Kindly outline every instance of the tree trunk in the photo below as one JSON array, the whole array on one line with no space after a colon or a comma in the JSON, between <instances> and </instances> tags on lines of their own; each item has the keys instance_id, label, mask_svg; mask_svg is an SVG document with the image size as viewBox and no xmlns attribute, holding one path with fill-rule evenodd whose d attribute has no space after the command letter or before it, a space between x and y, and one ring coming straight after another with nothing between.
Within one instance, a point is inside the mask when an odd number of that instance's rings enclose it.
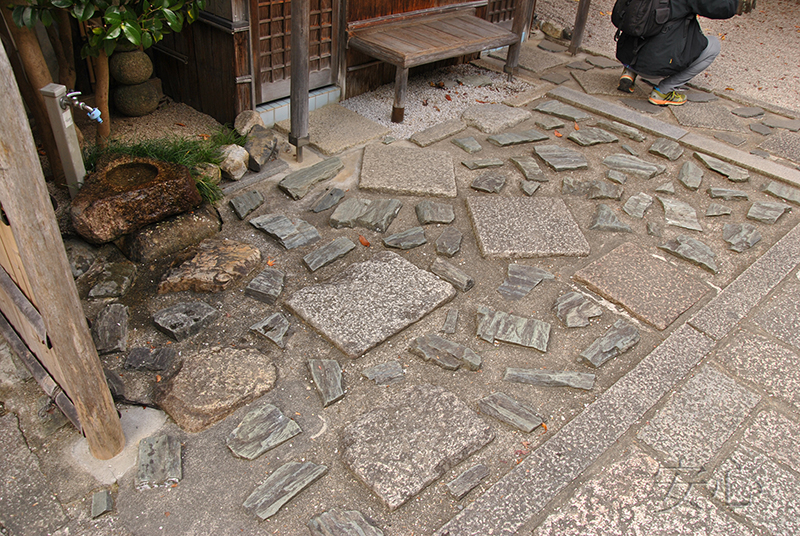
<instances>
[{"instance_id":1,"label":"tree trunk","mask_svg":"<svg viewBox=\"0 0 800 536\"><path fill-rule=\"evenodd\" d=\"M96 142L99 147L103 148L107 147L109 137L111 128L111 119L109 109L109 87L110 81L108 57L102 49L97 58L95 69L96 78L95 97L95 105L101 112L102 123L97 126Z\"/></svg>"},{"instance_id":2,"label":"tree trunk","mask_svg":"<svg viewBox=\"0 0 800 536\"><path fill-rule=\"evenodd\" d=\"M71 40L71 31L69 15L64 9L57 9L54 13L58 26L52 25L46 27L47 34L57 58L59 67L58 79L58 83L65 86L68 91L74 89L76 79L76 75L74 57Z\"/></svg>"}]
</instances>

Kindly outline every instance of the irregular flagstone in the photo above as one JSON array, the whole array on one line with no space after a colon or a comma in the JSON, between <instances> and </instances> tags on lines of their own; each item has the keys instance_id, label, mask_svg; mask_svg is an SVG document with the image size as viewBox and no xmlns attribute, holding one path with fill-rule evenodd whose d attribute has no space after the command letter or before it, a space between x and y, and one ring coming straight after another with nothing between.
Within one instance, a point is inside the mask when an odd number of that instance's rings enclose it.
<instances>
[{"instance_id":1,"label":"irregular flagstone","mask_svg":"<svg viewBox=\"0 0 800 536\"><path fill-rule=\"evenodd\" d=\"M451 284L463 292L470 290L475 284L475 280L470 276L458 268L438 257L433 262L430 268L430 271Z\"/></svg>"},{"instance_id":2,"label":"irregular flagstone","mask_svg":"<svg viewBox=\"0 0 800 536\"><path fill-rule=\"evenodd\" d=\"M158 329L179 342L198 333L212 321L218 315L218 311L213 307L203 302L184 302L159 310L154 314L153 319Z\"/></svg>"},{"instance_id":3,"label":"irregular flagstone","mask_svg":"<svg viewBox=\"0 0 800 536\"><path fill-rule=\"evenodd\" d=\"M601 69L617 69L620 65L617 60L610 59L603 56L595 56L591 55L586 57L586 61L590 64Z\"/></svg>"},{"instance_id":4,"label":"irregular flagstone","mask_svg":"<svg viewBox=\"0 0 800 536\"><path fill-rule=\"evenodd\" d=\"M352 198L340 204L330 217L330 225L335 228L360 226L381 233L385 232L400 211L402 204L399 200L391 199L364 200Z\"/></svg>"},{"instance_id":5,"label":"irregular flagstone","mask_svg":"<svg viewBox=\"0 0 800 536\"><path fill-rule=\"evenodd\" d=\"M208 347L195 352L184 352L183 364L179 372L169 380L156 385L156 401L161 409L167 412L180 427L188 432L196 433L223 419L243 405L262 396L273 388L276 378L276 368L269 358L254 348L240 349L224 347Z\"/></svg>"},{"instance_id":6,"label":"irregular flagstone","mask_svg":"<svg viewBox=\"0 0 800 536\"><path fill-rule=\"evenodd\" d=\"M484 306L479 306L477 313L478 320L477 337L493 344L496 340L533 348L546 353L551 328L550 324L536 319L521 317L500 311L495 311Z\"/></svg>"},{"instance_id":7,"label":"irregular flagstone","mask_svg":"<svg viewBox=\"0 0 800 536\"><path fill-rule=\"evenodd\" d=\"M483 361L480 356L470 349L462 345L443 338L435 334L428 334L423 336L415 338L409 348L409 352L422 358L426 361L431 361L443 368L449 370L457 370L462 364L470 370L479 370Z\"/></svg>"},{"instance_id":8,"label":"irregular flagstone","mask_svg":"<svg viewBox=\"0 0 800 536\"><path fill-rule=\"evenodd\" d=\"M606 178L618 184L624 184L627 180L627 176L623 173L612 169L608 169L605 174Z\"/></svg>"},{"instance_id":9,"label":"irregular flagstone","mask_svg":"<svg viewBox=\"0 0 800 536\"><path fill-rule=\"evenodd\" d=\"M593 183L593 181L585 181L572 177L565 177L562 182L561 195L576 195L583 196L588 195L589 190Z\"/></svg>"},{"instance_id":10,"label":"irregular flagstone","mask_svg":"<svg viewBox=\"0 0 800 536\"><path fill-rule=\"evenodd\" d=\"M769 115L763 119L762 123L769 127L776 128L780 128L796 132L800 129L800 119L788 119L772 115Z\"/></svg>"},{"instance_id":11,"label":"irregular flagstone","mask_svg":"<svg viewBox=\"0 0 800 536\"><path fill-rule=\"evenodd\" d=\"M657 175L666 171L666 166L653 164L631 155L623 154L615 154L605 158L602 163L607 167L618 171L644 179L650 179Z\"/></svg>"},{"instance_id":12,"label":"irregular flagstone","mask_svg":"<svg viewBox=\"0 0 800 536\"><path fill-rule=\"evenodd\" d=\"M694 156L704 163L708 168L725 176L733 182L744 182L750 179L750 173L745 169L723 161L712 156L697 152L695 152Z\"/></svg>"},{"instance_id":13,"label":"irregular flagstone","mask_svg":"<svg viewBox=\"0 0 800 536\"><path fill-rule=\"evenodd\" d=\"M614 121L609 121L601 119L596 122L596 126L603 129L626 137L634 141L641 142L647 138L639 129Z\"/></svg>"},{"instance_id":14,"label":"irregular flagstone","mask_svg":"<svg viewBox=\"0 0 800 536\"><path fill-rule=\"evenodd\" d=\"M323 407L326 407L335 402L343 398L345 394L342 385L342 373L340 365L336 360L326 359L312 359L308 361L308 367L317 390L322 400Z\"/></svg>"},{"instance_id":15,"label":"irregular flagstone","mask_svg":"<svg viewBox=\"0 0 800 536\"><path fill-rule=\"evenodd\" d=\"M515 133L502 133L487 137L487 141L499 147L504 147L546 140L550 138L548 135L535 129L530 129L523 132Z\"/></svg>"},{"instance_id":16,"label":"irregular flagstone","mask_svg":"<svg viewBox=\"0 0 800 536\"><path fill-rule=\"evenodd\" d=\"M284 415L277 407L271 404L266 404L250 411L233 431L229 435L225 443L234 455L244 459L253 460L269 450L276 447L291 438L299 434L302 430L298 424Z\"/></svg>"},{"instance_id":17,"label":"irregular flagstone","mask_svg":"<svg viewBox=\"0 0 800 536\"><path fill-rule=\"evenodd\" d=\"M462 161L462 164L471 170L482 169L493 167L499 167L504 165L504 161L497 158L486 158L488 159L483 159L468 161Z\"/></svg>"},{"instance_id":18,"label":"irregular flagstone","mask_svg":"<svg viewBox=\"0 0 800 536\"><path fill-rule=\"evenodd\" d=\"M383 239L384 246L406 250L414 248L427 243L424 230L420 225L409 229L389 236Z\"/></svg>"},{"instance_id":19,"label":"irregular flagstone","mask_svg":"<svg viewBox=\"0 0 800 536\"><path fill-rule=\"evenodd\" d=\"M686 235L679 235L675 238L657 247L668 252L682 259L686 260L702 267L713 273L718 272L715 260L716 254L704 243Z\"/></svg>"},{"instance_id":20,"label":"irregular flagstone","mask_svg":"<svg viewBox=\"0 0 800 536\"><path fill-rule=\"evenodd\" d=\"M718 101L719 97L707 91L687 91L686 94L688 102L701 103L708 103Z\"/></svg>"},{"instance_id":21,"label":"irregular flagstone","mask_svg":"<svg viewBox=\"0 0 800 536\"><path fill-rule=\"evenodd\" d=\"M666 198L661 196L657 196L663 207L665 212L665 219L667 224L688 229L702 232L702 228L700 224L697 220L695 209L686 203L678 200Z\"/></svg>"},{"instance_id":22,"label":"irregular flagstone","mask_svg":"<svg viewBox=\"0 0 800 536\"><path fill-rule=\"evenodd\" d=\"M327 473L328 469L323 465L318 465L311 462L290 462L283 465L274 472L245 500L243 507L264 521L276 513L280 508L312 483Z\"/></svg>"},{"instance_id":23,"label":"irregular flagstone","mask_svg":"<svg viewBox=\"0 0 800 536\"><path fill-rule=\"evenodd\" d=\"M741 252L752 247L762 239L760 232L751 224L743 223L745 224L725 224L723 228L723 239L730 244L730 249L737 252Z\"/></svg>"},{"instance_id":24,"label":"irregular flagstone","mask_svg":"<svg viewBox=\"0 0 800 536\"><path fill-rule=\"evenodd\" d=\"M430 273L420 269L393 252L386 251L377 254L369 261L353 264L324 283L308 286L293 293L285 302L287 306L350 357L357 357L418 320L440 305L452 299L457 294L453 286Z\"/></svg>"},{"instance_id":25,"label":"irregular flagstone","mask_svg":"<svg viewBox=\"0 0 800 536\"><path fill-rule=\"evenodd\" d=\"M637 150L627 144L622 144L619 146L630 154L630 155L639 157L638 156L639 154Z\"/></svg>"},{"instance_id":26,"label":"irregular flagstone","mask_svg":"<svg viewBox=\"0 0 800 536\"><path fill-rule=\"evenodd\" d=\"M664 157L671 161L674 161L681 157L685 149L677 142L666 138L657 138L651 146L648 151L652 154Z\"/></svg>"},{"instance_id":27,"label":"irregular flagstone","mask_svg":"<svg viewBox=\"0 0 800 536\"><path fill-rule=\"evenodd\" d=\"M279 242L282 246L288 250L308 245L320 239L319 233L315 227L300 219L291 220L285 216L280 214L266 214L249 220L250 224L266 233Z\"/></svg>"},{"instance_id":28,"label":"irregular flagstone","mask_svg":"<svg viewBox=\"0 0 800 536\"><path fill-rule=\"evenodd\" d=\"M179 482L182 478L181 455L181 443L178 437L162 433L140 440L138 446L138 462L134 485L135 489L142 490L170 486Z\"/></svg>"},{"instance_id":29,"label":"irregular flagstone","mask_svg":"<svg viewBox=\"0 0 800 536\"><path fill-rule=\"evenodd\" d=\"M609 199L620 200L623 193L623 189L620 185L611 183L601 180L595 180L590 183L587 194L588 198L593 200L596 199Z\"/></svg>"},{"instance_id":30,"label":"irregular flagstone","mask_svg":"<svg viewBox=\"0 0 800 536\"><path fill-rule=\"evenodd\" d=\"M475 179L473 181L470 186L474 189L491 193L496 193L500 191L504 185L506 180L506 175L501 172L491 171L482 174Z\"/></svg>"},{"instance_id":31,"label":"irregular flagstone","mask_svg":"<svg viewBox=\"0 0 800 536\"><path fill-rule=\"evenodd\" d=\"M124 296L128 291L132 285L136 275L137 270L135 264L128 262L120 262L105 265L97 281L89 291L88 296L93 299L104 298L115 298Z\"/></svg>"},{"instance_id":32,"label":"irregular flagstone","mask_svg":"<svg viewBox=\"0 0 800 536\"><path fill-rule=\"evenodd\" d=\"M532 369L512 368L507 368L503 380L513 382L522 383L546 387L571 387L586 390L590 390L594 387L595 374L564 371L551 371L539 369Z\"/></svg>"},{"instance_id":33,"label":"irregular flagstone","mask_svg":"<svg viewBox=\"0 0 800 536\"><path fill-rule=\"evenodd\" d=\"M378 385L386 385L402 381L405 377L405 372L400 362L396 360L392 360L384 363L367 368L362 371L362 375L368 379L373 381Z\"/></svg>"},{"instance_id":34,"label":"irregular flagstone","mask_svg":"<svg viewBox=\"0 0 800 536\"><path fill-rule=\"evenodd\" d=\"M710 197L723 199L727 201L734 200L748 200L748 194L744 191L728 189L716 188L709 188L708 191Z\"/></svg>"},{"instance_id":35,"label":"irregular flagstone","mask_svg":"<svg viewBox=\"0 0 800 536\"><path fill-rule=\"evenodd\" d=\"M679 172L678 179L686 188L695 191L700 187L704 173L703 170L691 161L686 161L682 166Z\"/></svg>"},{"instance_id":36,"label":"irregular flagstone","mask_svg":"<svg viewBox=\"0 0 800 536\"><path fill-rule=\"evenodd\" d=\"M448 311L445 321L440 331L447 334L455 334L459 313L458 309L453 308Z\"/></svg>"},{"instance_id":37,"label":"irregular flagstone","mask_svg":"<svg viewBox=\"0 0 800 536\"><path fill-rule=\"evenodd\" d=\"M549 180L541 169L536 160L531 156L525 155L523 156L513 157L509 159L523 175L526 181L531 181L546 182Z\"/></svg>"},{"instance_id":38,"label":"irregular flagstone","mask_svg":"<svg viewBox=\"0 0 800 536\"><path fill-rule=\"evenodd\" d=\"M659 186L655 191L658 193L663 193L674 194L675 192L674 184L670 181Z\"/></svg>"},{"instance_id":39,"label":"irregular flagstone","mask_svg":"<svg viewBox=\"0 0 800 536\"><path fill-rule=\"evenodd\" d=\"M714 134L714 137L719 140L732 145L738 147L746 143L747 139L727 132L719 132Z\"/></svg>"},{"instance_id":40,"label":"irregular flagstone","mask_svg":"<svg viewBox=\"0 0 800 536\"><path fill-rule=\"evenodd\" d=\"M640 341L640 333L634 324L623 319L619 319L600 337L594 340L589 347L580 353L580 357L586 364L595 368L599 367L609 360L627 351Z\"/></svg>"},{"instance_id":41,"label":"irregular flagstone","mask_svg":"<svg viewBox=\"0 0 800 536\"><path fill-rule=\"evenodd\" d=\"M469 154L473 154L482 150L482 147L478 141L474 137L470 136L465 138L456 138L450 141Z\"/></svg>"},{"instance_id":42,"label":"irregular flagstone","mask_svg":"<svg viewBox=\"0 0 800 536\"><path fill-rule=\"evenodd\" d=\"M259 191L253 190L237 196L230 200L230 205L234 212L240 220L244 220L245 217L253 211L261 206L264 202L263 196Z\"/></svg>"},{"instance_id":43,"label":"irregular flagstone","mask_svg":"<svg viewBox=\"0 0 800 536\"><path fill-rule=\"evenodd\" d=\"M451 119L435 125L427 129L414 134L408 139L421 147L426 147L462 131L468 126L458 119Z\"/></svg>"},{"instance_id":44,"label":"irregular flagstone","mask_svg":"<svg viewBox=\"0 0 800 536\"><path fill-rule=\"evenodd\" d=\"M567 51L567 47L549 40L543 39L537 46L543 50L553 53L559 53Z\"/></svg>"},{"instance_id":45,"label":"irregular flagstone","mask_svg":"<svg viewBox=\"0 0 800 536\"><path fill-rule=\"evenodd\" d=\"M318 213L329 209L336 205L345 195L345 191L338 188L332 188L320 197L311 210L313 213Z\"/></svg>"},{"instance_id":46,"label":"irregular flagstone","mask_svg":"<svg viewBox=\"0 0 800 536\"><path fill-rule=\"evenodd\" d=\"M128 324L128 308L122 304L116 303L112 303L103 308L98 314L92 325L92 336L97 352L101 355L117 352L121 352L127 350Z\"/></svg>"},{"instance_id":47,"label":"irregular flagstone","mask_svg":"<svg viewBox=\"0 0 800 536\"><path fill-rule=\"evenodd\" d=\"M778 181L771 181L763 191L768 194L781 199L800 205L800 189L794 188Z\"/></svg>"},{"instance_id":48,"label":"irregular flagstone","mask_svg":"<svg viewBox=\"0 0 800 536\"><path fill-rule=\"evenodd\" d=\"M517 300L524 297L543 280L554 280L554 275L538 267L516 264L509 264L507 271L507 277L497 290L504 298L511 300Z\"/></svg>"},{"instance_id":49,"label":"irregular flagstone","mask_svg":"<svg viewBox=\"0 0 800 536\"><path fill-rule=\"evenodd\" d=\"M552 130L565 127L565 123L560 119L553 116L546 115L537 117L535 124L539 127L545 130ZM570 78L565 76L564 81L568 80Z\"/></svg>"},{"instance_id":50,"label":"irregular flagstone","mask_svg":"<svg viewBox=\"0 0 800 536\"><path fill-rule=\"evenodd\" d=\"M786 212L791 210L790 206L782 203L766 202L755 202L750 208L747 214L747 218L764 223L773 224Z\"/></svg>"},{"instance_id":51,"label":"irregular flagstone","mask_svg":"<svg viewBox=\"0 0 800 536\"><path fill-rule=\"evenodd\" d=\"M245 290L245 295L271 305L275 303L284 287L285 273L273 267L267 267L249 282Z\"/></svg>"},{"instance_id":52,"label":"irregular flagstone","mask_svg":"<svg viewBox=\"0 0 800 536\"><path fill-rule=\"evenodd\" d=\"M343 429L342 437L342 458L351 471L375 493L390 510L395 510L494 438L491 428L455 395L439 387L423 384L409 387L394 395L389 401L359 417Z\"/></svg>"},{"instance_id":53,"label":"irregular flagstone","mask_svg":"<svg viewBox=\"0 0 800 536\"><path fill-rule=\"evenodd\" d=\"M477 464L464 472L447 484L448 491L457 501L464 497L473 489L485 478L490 474L489 468L482 464Z\"/></svg>"},{"instance_id":54,"label":"irregular flagstone","mask_svg":"<svg viewBox=\"0 0 800 536\"><path fill-rule=\"evenodd\" d=\"M707 209L705 215L708 217L712 217L725 215L729 215L733 212L729 207L716 203L711 203Z\"/></svg>"},{"instance_id":55,"label":"irregular flagstone","mask_svg":"<svg viewBox=\"0 0 800 536\"><path fill-rule=\"evenodd\" d=\"M409 195L447 197L456 197L457 191L453 159L449 152L376 143L367 145L364 150L358 188L398 195Z\"/></svg>"},{"instance_id":56,"label":"irregular flagstone","mask_svg":"<svg viewBox=\"0 0 800 536\"><path fill-rule=\"evenodd\" d=\"M655 236L659 237L662 236L662 227L658 223L654 222L647 222L646 227L647 233L651 236Z\"/></svg>"},{"instance_id":57,"label":"irregular flagstone","mask_svg":"<svg viewBox=\"0 0 800 536\"><path fill-rule=\"evenodd\" d=\"M105 489L94 493L92 497L91 517L94 519L107 512L111 511L113 508L113 499L110 490Z\"/></svg>"},{"instance_id":58,"label":"irregular flagstone","mask_svg":"<svg viewBox=\"0 0 800 536\"><path fill-rule=\"evenodd\" d=\"M751 123L749 126L750 130L759 134L763 136L769 136L774 130L768 126L761 123Z\"/></svg>"},{"instance_id":59,"label":"irregular flagstone","mask_svg":"<svg viewBox=\"0 0 800 536\"><path fill-rule=\"evenodd\" d=\"M431 223L451 223L455 218L454 211L452 205L444 203L438 203L428 200L423 200L415 206L415 211L418 220L421 225L425 225Z\"/></svg>"},{"instance_id":60,"label":"irregular flagstone","mask_svg":"<svg viewBox=\"0 0 800 536\"><path fill-rule=\"evenodd\" d=\"M290 173L279 182L278 186L291 197L296 200L305 196L316 183L335 177L344 166L344 163L337 157L332 157L322 161L309 167Z\"/></svg>"},{"instance_id":61,"label":"irregular flagstone","mask_svg":"<svg viewBox=\"0 0 800 536\"><path fill-rule=\"evenodd\" d=\"M313 272L320 268L328 265L342 257L355 248L355 244L346 237L338 237L333 241L309 253L302 258L305 265Z\"/></svg>"},{"instance_id":62,"label":"irregular flagstone","mask_svg":"<svg viewBox=\"0 0 800 536\"><path fill-rule=\"evenodd\" d=\"M537 415L529 405L520 403L504 393L500 392L496 392L478 401L478 407L480 411L526 433L530 433L534 429L542 424L543 420Z\"/></svg>"},{"instance_id":63,"label":"irregular flagstone","mask_svg":"<svg viewBox=\"0 0 800 536\"><path fill-rule=\"evenodd\" d=\"M270 161L274 161L279 154L278 141L272 130L262 125L254 125L249 133L247 141L244 146L249 156L248 166L251 171L260 172Z\"/></svg>"},{"instance_id":64,"label":"irregular flagstone","mask_svg":"<svg viewBox=\"0 0 800 536\"><path fill-rule=\"evenodd\" d=\"M592 65L582 60L580 60L567 64L566 67L569 68L584 71L590 70L594 67Z\"/></svg>"},{"instance_id":65,"label":"irregular flagstone","mask_svg":"<svg viewBox=\"0 0 800 536\"><path fill-rule=\"evenodd\" d=\"M487 134L497 134L513 127L531 117L531 112L518 108L514 108L500 104L486 104L469 107L462 114L460 119L469 125Z\"/></svg>"},{"instance_id":66,"label":"irregular flagstone","mask_svg":"<svg viewBox=\"0 0 800 536\"><path fill-rule=\"evenodd\" d=\"M383 531L378 528L358 511L353 510L345 511L334 508L312 518L307 525L312 536L384 536Z\"/></svg>"},{"instance_id":67,"label":"irregular flagstone","mask_svg":"<svg viewBox=\"0 0 800 536\"><path fill-rule=\"evenodd\" d=\"M288 318L281 313L275 312L263 320L251 326L250 330L260 334L273 342L282 349L285 348L285 342L290 326Z\"/></svg>"},{"instance_id":68,"label":"irregular flagstone","mask_svg":"<svg viewBox=\"0 0 800 536\"><path fill-rule=\"evenodd\" d=\"M523 181L520 183L520 187L524 193L528 196L532 196L540 187L540 183L531 181Z\"/></svg>"},{"instance_id":69,"label":"irregular flagstone","mask_svg":"<svg viewBox=\"0 0 800 536\"><path fill-rule=\"evenodd\" d=\"M350 227L356 227L358 218L364 214L371 201L369 200L354 198L349 198L339 204L330 217L330 225L335 228Z\"/></svg>"},{"instance_id":70,"label":"irregular flagstone","mask_svg":"<svg viewBox=\"0 0 800 536\"><path fill-rule=\"evenodd\" d=\"M743 118L752 118L760 116L764 114L764 109L759 107L743 107L730 110L733 114Z\"/></svg>"},{"instance_id":71,"label":"irregular flagstone","mask_svg":"<svg viewBox=\"0 0 800 536\"><path fill-rule=\"evenodd\" d=\"M620 140L614 135L602 129L593 127L582 127L580 130L571 132L567 138L581 146L591 146L599 144L612 143Z\"/></svg>"},{"instance_id":72,"label":"irregular flagstone","mask_svg":"<svg viewBox=\"0 0 800 536\"><path fill-rule=\"evenodd\" d=\"M170 347L157 348L157 349L146 347L137 347L132 349L127 356L124 363L124 368L135 370L164 371L170 365L176 355L176 351Z\"/></svg>"},{"instance_id":73,"label":"irregular flagstone","mask_svg":"<svg viewBox=\"0 0 800 536\"><path fill-rule=\"evenodd\" d=\"M232 240L206 239L198 246L194 256L166 273L158 287L159 294L189 290L196 292L207 292L214 293L223 291L254 270L261 260L261 254L259 249L251 245Z\"/></svg>"},{"instance_id":74,"label":"irregular flagstone","mask_svg":"<svg viewBox=\"0 0 800 536\"><path fill-rule=\"evenodd\" d=\"M584 121L591 119L591 116L580 110L572 106L568 105L556 100L549 100L536 105L535 110L540 112L576 122Z\"/></svg>"},{"instance_id":75,"label":"irregular flagstone","mask_svg":"<svg viewBox=\"0 0 800 536\"><path fill-rule=\"evenodd\" d=\"M454 227L447 227L436 240L435 245L437 254L444 255L448 257L452 257L459 252L461 243L463 237L461 231Z\"/></svg>"},{"instance_id":76,"label":"irregular flagstone","mask_svg":"<svg viewBox=\"0 0 800 536\"><path fill-rule=\"evenodd\" d=\"M623 206L623 210L628 214L633 217L641 219L643 218L646 211L653 203L653 198L649 195L643 192L640 192L635 195L629 197Z\"/></svg>"},{"instance_id":77,"label":"irregular flagstone","mask_svg":"<svg viewBox=\"0 0 800 536\"><path fill-rule=\"evenodd\" d=\"M597 206L596 212L588 229L610 232L633 232L630 226L621 221L613 209L602 203Z\"/></svg>"},{"instance_id":78,"label":"irregular flagstone","mask_svg":"<svg viewBox=\"0 0 800 536\"><path fill-rule=\"evenodd\" d=\"M556 171L564 171L582 169L588 169L588 162L582 153L571 149L556 145L539 145L534 147L534 152L549 166Z\"/></svg>"},{"instance_id":79,"label":"irregular flagstone","mask_svg":"<svg viewBox=\"0 0 800 536\"><path fill-rule=\"evenodd\" d=\"M564 294L555 300L553 307L555 314L568 328L581 327L589 325L589 319L593 317L599 317L602 313L602 309L582 294L574 291Z\"/></svg>"}]
</instances>

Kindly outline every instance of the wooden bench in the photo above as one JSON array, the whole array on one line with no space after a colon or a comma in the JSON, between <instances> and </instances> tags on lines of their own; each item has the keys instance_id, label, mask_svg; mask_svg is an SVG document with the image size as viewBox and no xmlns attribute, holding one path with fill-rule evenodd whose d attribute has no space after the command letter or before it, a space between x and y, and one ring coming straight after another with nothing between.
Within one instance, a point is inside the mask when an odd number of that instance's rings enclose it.
<instances>
[{"instance_id":1,"label":"wooden bench","mask_svg":"<svg viewBox=\"0 0 800 536\"><path fill-rule=\"evenodd\" d=\"M512 32L475 15L474 6L467 9L450 8L445 10L436 9L404 14L400 20L392 18L376 21L366 21L363 26L349 28L348 33L348 47L390 64L396 66L395 96L391 118L392 122L403 122L409 70L412 67L501 47L510 46L505 71L511 76L516 71L519 55L519 47L525 23L532 16L533 4L532 0L517 0ZM477 3L470 2L469 7Z\"/></svg>"}]
</instances>

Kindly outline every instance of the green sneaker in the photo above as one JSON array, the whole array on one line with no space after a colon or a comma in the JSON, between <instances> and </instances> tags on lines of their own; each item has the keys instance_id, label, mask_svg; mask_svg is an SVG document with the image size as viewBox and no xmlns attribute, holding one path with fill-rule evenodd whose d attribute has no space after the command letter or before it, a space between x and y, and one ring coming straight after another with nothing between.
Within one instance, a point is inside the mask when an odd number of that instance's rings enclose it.
<instances>
[{"instance_id":1,"label":"green sneaker","mask_svg":"<svg viewBox=\"0 0 800 536\"><path fill-rule=\"evenodd\" d=\"M686 95L672 91L666 94L663 93L656 88L654 88L651 93L648 99L650 103L660 106L675 105L675 106L684 104L687 99Z\"/></svg>"},{"instance_id":2,"label":"green sneaker","mask_svg":"<svg viewBox=\"0 0 800 536\"><path fill-rule=\"evenodd\" d=\"M623 92L632 93L634 92L634 83L636 79L637 74L631 70L629 68L625 67L619 81L618 90Z\"/></svg>"}]
</instances>

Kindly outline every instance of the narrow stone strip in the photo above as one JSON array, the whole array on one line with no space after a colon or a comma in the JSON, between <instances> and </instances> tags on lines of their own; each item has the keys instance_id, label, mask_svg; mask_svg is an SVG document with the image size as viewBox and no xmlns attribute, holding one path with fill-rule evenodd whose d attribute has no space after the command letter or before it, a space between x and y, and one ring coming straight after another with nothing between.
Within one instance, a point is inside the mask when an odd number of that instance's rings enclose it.
<instances>
[{"instance_id":1,"label":"narrow stone strip","mask_svg":"<svg viewBox=\"0 0 800 536\"><path fill-rule=\"evenodd\" d=\"M277 513L279 509L296 495L327 472L327 467L323 465L318 465L311 462L289 462L280 467L265 480L245 501L243 505L245 509L249 510L261 519L264 520Z\"/></svg>"}]
</instances>

